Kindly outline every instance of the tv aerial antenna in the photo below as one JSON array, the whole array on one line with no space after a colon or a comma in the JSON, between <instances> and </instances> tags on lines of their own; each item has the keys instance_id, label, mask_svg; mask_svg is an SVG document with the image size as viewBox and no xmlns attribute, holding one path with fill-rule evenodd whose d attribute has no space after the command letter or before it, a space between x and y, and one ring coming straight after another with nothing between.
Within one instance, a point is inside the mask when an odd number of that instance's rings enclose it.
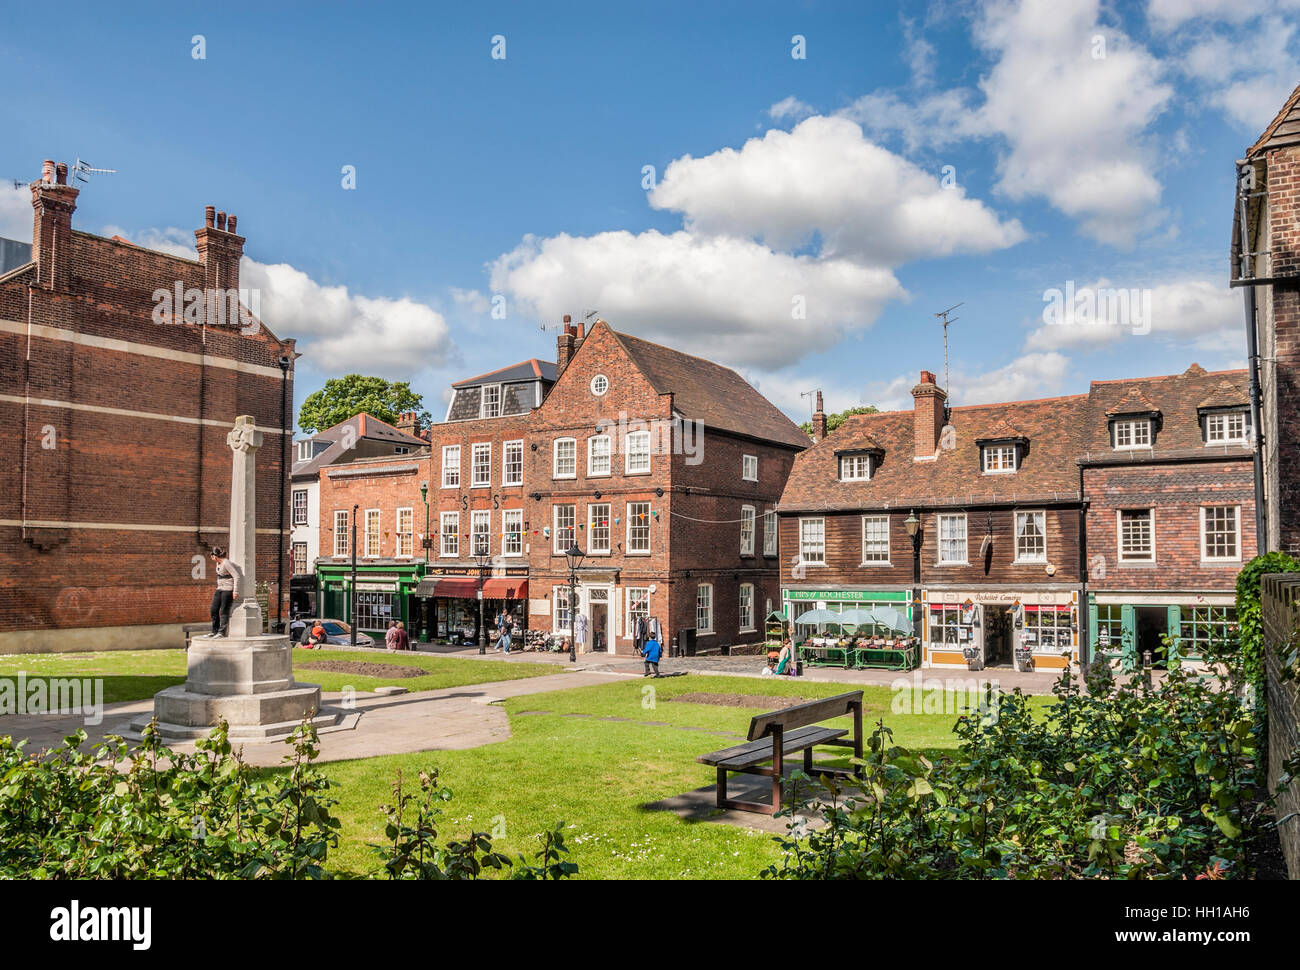
<instances>
[{"instance_id":1,"label":"tv aerial antenna","mask_svg":"<svg viewBox=\"0 0 1300 970\"><path fill-rule=\"evenodd\" d=\"M809 398L810 416L815 413L815 397L820 389L812 389L800 393L800 398Z\"/></svg>"},{"instance_id":2,"label":"tv aerial antenna","mask_svg":"<svg viewBox=\"0 0 1300 970\"><path fill-rule=\"evenodd\" d=\"M90 165L89 163L78 157L71 173L73 180L89 184L90 176L104 174L117 174L117 169L97 168Z\"/></svg>"},{"instance_id":3,"label":"tv aerial antenna","mask_svg":"<svg viewBox=\"0 0 1300 970\"><path fill-rule=\"evenodd\" d=\"M945 364L945 373L944 390L946 394L950 393L949 380L949 361L948 328L951 324L956 322L959 318L949 318L950 313L964 304L964 301L934 315L942 320Z\"/></svg>"},{"instance_id":4,"label":"tv aerial antenna","mask_svg":"<svg viewBox=\"0 0 1300 970\"><path fill-rule=\"evenodd\" d=\"M539 331L544 333L559 330L565 325L561 323L559 324L539 324ZM589 320L598 313L598 310L593 309L586 312L583 318L584 323Z\"/></svg>"}]
</instances>

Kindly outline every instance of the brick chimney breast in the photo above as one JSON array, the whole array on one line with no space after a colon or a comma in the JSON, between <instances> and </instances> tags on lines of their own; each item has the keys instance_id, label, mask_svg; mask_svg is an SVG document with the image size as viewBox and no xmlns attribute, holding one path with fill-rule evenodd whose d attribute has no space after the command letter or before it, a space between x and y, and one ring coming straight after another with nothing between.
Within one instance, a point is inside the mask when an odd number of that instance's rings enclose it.
<instances>
[{"instance_id":1,"label":"brick chimney breast","mask_svg":"<svg viewBox=\"0 0 1300 970\"><path fill-rule=\"evenodd\" d=\"M67 167L63 162L57 166L47 159L43 166L42 179L31 184L32 204L34 209L32 251L36 262L39 284L46 289L67 291L70 287L72 217L80 190L66 184ZM57 181L61 172L63 181Z\"/></svg>"},{"instance_id":2,"label":"brick chimney breast","mask_svg":"<svg viewBox=\"0 0 1300 970\"><path fill-rule=\"evenodd\" d=\"M932 460L936 455L943 425L946 400L946 392L937 385L935 375L927 370L920 373L920 381L912 390L914 401L914 460Z\"/></svg>"},{"instance_id":3,"label":"brick chimney breast","mask_svg":"<svg viewBox=\"0 0 1300 970\"><path fill-rule=\"evenodd\" d=\"M577 330L571 325L571 315L567 314L563 316L563 329L557 339L557 354L556 358L557 370L557 377L562 374L576 349Z\"/></svg>"},{"instance_id":4,"label":"brick chimney breast","mask_svg":"<svg viewBox=\"0 0 1300 970\"><path fill-rule=\"evenodd\" d=\"M827 417L824 411L822 391L818 390L816 394L816 407L812 419L813 438L814 442L819 442L825 439L828 433L827 426Z\"/></svg>"},{"instance_id":5,"label":"brick chimney breast","mask_svg":"<svg viewBox=\"0 0 1300 970\"><path fill-rule=\"evenodd\" d=\"M205 211L205 225L194 233L200 262L204 265L204 287L209 290L237 290L239 286L240 263L246 238L235 234L237 220L232 216L227 224L227 213L216 210L214 206L206 206Z\"/></svg>"}]
</instances>

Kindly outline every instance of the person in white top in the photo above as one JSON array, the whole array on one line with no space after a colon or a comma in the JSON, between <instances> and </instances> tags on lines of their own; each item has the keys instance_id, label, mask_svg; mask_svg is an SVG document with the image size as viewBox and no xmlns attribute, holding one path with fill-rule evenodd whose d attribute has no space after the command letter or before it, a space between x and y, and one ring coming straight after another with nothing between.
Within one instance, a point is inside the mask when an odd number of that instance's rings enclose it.
<instances>
[{"instance_id":1,"label":"person in white top","mask_svg":"<svg viewBox=\"0 0 1300 970\"><path fill-rule=\"evenodd\" d=\"M215 638L225 638L227 634L231 610L238 597L238 586L243 577L242 570L225 556L225 550L221 547L214 547L211 556L215 564L217 583L210 609L212 628L209 636Z\"/></svg>"}]
</instances>

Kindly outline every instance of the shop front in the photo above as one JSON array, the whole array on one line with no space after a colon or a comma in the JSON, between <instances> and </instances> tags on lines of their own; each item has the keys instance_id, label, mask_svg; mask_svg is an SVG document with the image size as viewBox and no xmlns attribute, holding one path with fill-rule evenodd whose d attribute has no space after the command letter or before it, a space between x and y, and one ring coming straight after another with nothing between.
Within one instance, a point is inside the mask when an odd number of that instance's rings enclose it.
<instances>
[{"instance_id":1,"label":"shop front","mask_svg":"<svg viewBox=\"0 0 1300 970\"><path fill-rule=\"evenodd\" d=\"M1059 670L1078 659L1079 619L1079 589L1036 590L1032 589L927 589L921 591L925 616L924 643L926 662L929 666L976 667L1013 667L1017 669Z\"/></svg>"},{"instance_id":2,"label":"shop front","mask_svg":"<svg viewBox=\"0 0 1300 970\"><path fill-rule=\"evenodd\" d=\"M1094 631L1091 647L1097 654L1131 667L1141 663L1144 654L1149 653L1155 666L1165 666L1163 650L1166 638L1177 640L1185 658L1194 662L1202 660L1206 646L1212 642L1237 643L1237 625L1235 595L1227 592L1191 594L1136 592L1089 593L1089 629Z\"/></svg>"},{"instance_id":3,"label":"shop front","mask_svg":"<svg viewBox=\"0 0 1300 970\"><path fill-rule=\"evenodd\" d=\"M413 592L422 642L432 641L472 646L479 642L480 598L482 603L481 615L488 630L490 642L495 633L496 617L505 610L513 617L516 638L522 643L523 632L527 627L528 571L526 567L494 567L481 573L476 566L430 567Z\"/></svg>"},{"instance_id":4,"label":"shop front","mask_svg":"<svg viewBox=\"0 0 1300 970\"><path fill-rule=\"evenodd\" d=\"M390 621L400 621L410 630L417 629L412 612L412 595L419 580L423 563L357 564L355 598L356 608L355 619L352 613L353 592L351 563L321 563L317 565L319 617L337 619L355 625L359 632L364 632L382 641Z\"/></svg>"}]
</instances>

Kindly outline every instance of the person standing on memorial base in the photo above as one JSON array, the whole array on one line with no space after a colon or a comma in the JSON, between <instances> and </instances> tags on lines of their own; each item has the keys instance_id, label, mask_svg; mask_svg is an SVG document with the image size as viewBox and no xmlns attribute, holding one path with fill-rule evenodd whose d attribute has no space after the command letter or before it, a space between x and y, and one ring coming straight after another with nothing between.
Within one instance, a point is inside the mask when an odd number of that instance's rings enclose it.
<instances>
[{"instance_id":1,"label":"person standing on memorial base","mask_svg":"<svg viewBox=\"0 0 1300 970\"><path fill-rule=\"evenodd\" d=\"M227 636L230 615L235 601L238 597L238 586L243 577L242 570L226 557L224 547L214 547L211 554L217 579L217 587L211 603L210 613L212 624L210 637L223 638Z\"/></svg>"}]
</instances>

